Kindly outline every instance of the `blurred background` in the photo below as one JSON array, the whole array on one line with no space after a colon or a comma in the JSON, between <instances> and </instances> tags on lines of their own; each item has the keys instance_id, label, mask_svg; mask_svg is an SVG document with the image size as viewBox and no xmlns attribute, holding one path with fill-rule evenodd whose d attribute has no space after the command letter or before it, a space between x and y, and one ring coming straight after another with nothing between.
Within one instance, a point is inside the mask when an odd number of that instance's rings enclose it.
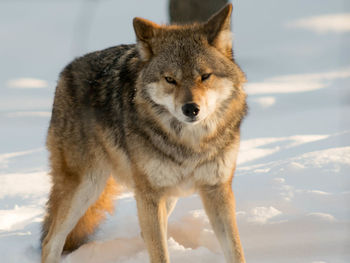
<instances>
[{"instance_id":1,"label":"blurred background","mask_svg":"<svg viewBox=\"0 0 350 263\"><path fill-rule=\"evenodd\" d=\"M325 263L350 262L350 139L350 0L298 0L290 1L268 0L233 1L232 29L234 34L234 57L249 79L246 87L250 112L242 127L242 145L234 184L237 200L239 226L248 262L296 262ZM157 0L142 1L88 0L0 0L0 250L6 262L37 262L40 254L38 242L40 225L49 184L47 177L47 153L44 147L46 132L49 122L55 87L60 72L65 65L75 58L89 52L120 44L135 43L132 18L138 16L160 23L168 23L171 19L180 22L190 19L183 10L195 9L199 19L227 1L192 1L192 7L183 6L185 1L173 1ZM224 261L216 245L211 243L212 235L200 231L192 232L190 226L207 225L205 219L192 212L201 207L197 196L178 203L172 221L174 242L192 250L182 250L175 246L170 249L175 262L185 262L189 255L201 262ZM94 240L121 239L116 232L123 226L130 231L124 235L132 239L137 230L136 213L132 198L127 197L119 202L128 212L117 211L116 215L108 220ZM117 262L144 262L142 246L136 253L125 254L127 259L113 258ZM66 258L66 262L79 262L88 249L83 249ZM114 251L98 245L93 255L101 259L100 251ZM181 235L181 226L193 234ZM211 6L204 10L206 2ZM169 15L169 9L176 13Z\"/></svg>"}]
</instances>

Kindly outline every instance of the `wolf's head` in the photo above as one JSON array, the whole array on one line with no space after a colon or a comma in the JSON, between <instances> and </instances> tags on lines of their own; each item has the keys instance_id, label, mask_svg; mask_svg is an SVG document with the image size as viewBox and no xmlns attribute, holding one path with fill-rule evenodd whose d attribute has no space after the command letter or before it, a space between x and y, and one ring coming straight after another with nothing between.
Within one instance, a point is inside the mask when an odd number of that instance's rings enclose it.
<instances>
[{"instance_id":1,"label":"wolf's head","mask_svg":"<svg viewBox=\"0 0 350 263\"><path fill-rule=\"evenodd\" d=\"M182 26L178 25L162 26L141 18L135 18L133 23L137 39L137 44L140 56L144 64L140 78L143 96L155 104L162 107L178 120L184 123L197 123L211 116L216 112L216 118L220 112L225 110L222 105L227 105L241 90L241 85L245 80L244 75L233 59L232 52L232 34L230 28L232 5L228 5L211 17L206 23Z\"/></svg>"}]
</instances>

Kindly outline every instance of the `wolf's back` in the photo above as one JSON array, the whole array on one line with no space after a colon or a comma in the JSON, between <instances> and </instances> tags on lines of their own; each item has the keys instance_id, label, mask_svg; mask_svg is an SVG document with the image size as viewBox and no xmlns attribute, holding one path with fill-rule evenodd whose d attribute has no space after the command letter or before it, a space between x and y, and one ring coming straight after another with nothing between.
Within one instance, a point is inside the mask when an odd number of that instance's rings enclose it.
<instances>
[{"instance_id":1,"label":"wolf's back","mask_svg":"<svg viewBox=\"0 0 350 263\"><path fill-rule=\"evenodd\" d=\"M75 143L79 140L86 139L92 130L92 125L97 123L102 126L115 130L119 137L123 135L122 128L124 124L124 113L133 107L132 100L135 94L134 84L138 75L139 67L139 58L135 45L121 45L103 50L91 53L76 59L64 68L60 75L55 94L49 133L54 133L56 137L61 137L66 141L67 139ZM124 138L116 138L119 143Z\"/></svg>"}]
</instances>

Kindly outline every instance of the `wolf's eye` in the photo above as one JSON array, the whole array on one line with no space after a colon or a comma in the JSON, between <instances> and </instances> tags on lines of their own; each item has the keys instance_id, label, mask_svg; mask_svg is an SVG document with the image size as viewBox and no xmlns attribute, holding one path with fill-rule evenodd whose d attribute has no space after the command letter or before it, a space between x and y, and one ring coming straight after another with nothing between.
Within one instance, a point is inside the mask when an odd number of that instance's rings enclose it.
<instances>
[{"instance_id":1,"label":"wolf's eye","mask_svg":"<svg viewBox=\"0 0 350 263\"><path fill-rule=\"evenodd\" d=\"M175 85L177 84L175 80L171 77L165 77L165 80L169 83Z\"/></svg>"},{"instance_id":2,"label":"wolf's eye","mask_svg":"<svg viewBox=\"0 0 350 263\"><path fill-rule=\"evenodd\" d=\"M210 78L211 74L212 73L205 73L207 74L203 74L201 77L201 80L204 81Z\"/></svg>"}]
</instances>

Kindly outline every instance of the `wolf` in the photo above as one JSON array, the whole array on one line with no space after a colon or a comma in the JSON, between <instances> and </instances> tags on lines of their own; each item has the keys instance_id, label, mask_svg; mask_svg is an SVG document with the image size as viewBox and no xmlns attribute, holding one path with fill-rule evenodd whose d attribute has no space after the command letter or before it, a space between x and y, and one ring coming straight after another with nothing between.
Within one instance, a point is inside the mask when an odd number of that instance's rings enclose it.
<instances>
[{"instance_id":1,"label":"wolf","mask_svg":"<svg viewBox=\"0 0 350 263\"><path fill-rule=\"evenodd\" d=\"M134 18L133 25L137 40L135 44L117 46L85 55L74 60L61 72L56 89L51 119L47 137L47 147L50 153L52 187L50 193L42 229L42 263L58 263L63 251L71 251L83 244L105 216L105 212L113 211L113 199L123 185L134 190L141 232L152 263L170 263L167 247L167 219L174 207L178 197L195 192L199 193L210 222L222 248L227 262L245 262L236 222L234 197L231 186L239 147L240 135L240 125L247 112L246 95L243 89L245 75L235 62L232 51L231 17L232 5L228 4L206 22L187 25L160 25L141 18Z\"/></svg>"}]
</instances>

